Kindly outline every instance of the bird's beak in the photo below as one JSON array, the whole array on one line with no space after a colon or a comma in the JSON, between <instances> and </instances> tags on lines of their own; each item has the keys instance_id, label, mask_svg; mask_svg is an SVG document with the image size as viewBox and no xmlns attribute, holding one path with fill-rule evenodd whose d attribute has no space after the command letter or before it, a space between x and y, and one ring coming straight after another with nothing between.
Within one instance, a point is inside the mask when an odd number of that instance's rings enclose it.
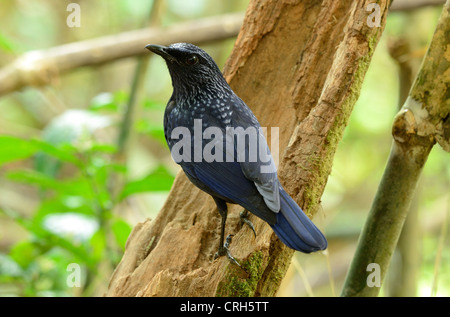
<instances>
[{"instance_id":1,"label":"bird's beak","mask_svg":"<svg viewBox=\"0 0 450 317\"><path fill-rule=\"evenodd\" d=\"M149 44L145 46L145 48L160 56L166 60L173 62L176 62L176 59L171 55L167 51L167 47L165 46L150 44Z\"/></svg>"}]
</instances>

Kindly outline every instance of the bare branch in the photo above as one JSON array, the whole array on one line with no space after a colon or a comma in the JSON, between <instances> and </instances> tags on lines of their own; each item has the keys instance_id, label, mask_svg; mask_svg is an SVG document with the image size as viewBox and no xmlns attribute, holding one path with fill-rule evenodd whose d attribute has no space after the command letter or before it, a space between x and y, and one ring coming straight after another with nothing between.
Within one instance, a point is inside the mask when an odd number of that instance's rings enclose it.
<instances>
[{"instance_id":1,"label":"bare branch","mask_svg":"<svg viewBox=\"0 0 450 317\"><path fill-rule=\"evenodd\" d=\"M220 16L211 17L179 24L166 28L147 28L99 38L62 45L44 50L27 52L0 70L0 96L27 86L39 86L51 84L54 79L61 74L79 67L96 65L113 61L119 59L139 55L145 53L144 46L149 43L168 44L183 41L199 44L210 41L226 39L237 35L241 26L243 18L242 12Z\"/></svg>"},{"instance_id":2,"label":"bare branch","mask_svg":"<svg viewBox=\"0 0 450 317\"><path fill-rule=\"evenodd\" d=\"M409 11L428 6L434 6L443 5L445 2L445 0L395 0L391 6L389 11Z\"/></svg>"},{"instance_id":3,"label":"bare branch","mask_svg":"<svg viewBox=\"0 0 450 317\"><path fill-rule=\"evenodd\" d=\"M448 50L448 35L450 31L449 13L450 9L450 0L446 1L431 43L415 81L407 99L399 113L395 117L392 130L393 142L389 159L386 168L360 239L353 261L342 292L342 296L377 296L381 287L371 287L367 284L368 274L368 265L377 263L380 283L383 281L403 226L422 169L433 146L438 142L445 151L450 152L450 104L448 98L448 77L450 66L450 60Z\"/></svg>"}]
</instances>

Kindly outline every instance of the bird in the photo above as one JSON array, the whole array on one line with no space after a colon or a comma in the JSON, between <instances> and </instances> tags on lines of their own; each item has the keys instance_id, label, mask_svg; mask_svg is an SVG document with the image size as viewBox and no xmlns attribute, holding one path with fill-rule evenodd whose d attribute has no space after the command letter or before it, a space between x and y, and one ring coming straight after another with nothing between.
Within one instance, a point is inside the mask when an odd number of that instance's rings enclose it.
<instances>
[{"instance_id":1,"label":"bird","mask_svg":"<svg viewBox=\"0 0 450 317\"><path fill-rule=\"evenodd\" d=\"M273 159L257 118L246 104L230 87L216 63L210 55L202 49L190 43L176 43L166 46L150 44L144 47L165 60L172 81L173 91L164 112L164 134L173 159L179 164L189 180L201 190L212 196L221 217L221 232L219 248L213 259L226 255L230 260L239 265L229 251L232 233L225 238L225 228L228 212L227 204L238 204L246 210L240 215L256 235L253 225L248 219L248 211L267 222L281 241L290 248L307 254L327 249L327 239L280 184Z\"/></svg>"}]
</instances>

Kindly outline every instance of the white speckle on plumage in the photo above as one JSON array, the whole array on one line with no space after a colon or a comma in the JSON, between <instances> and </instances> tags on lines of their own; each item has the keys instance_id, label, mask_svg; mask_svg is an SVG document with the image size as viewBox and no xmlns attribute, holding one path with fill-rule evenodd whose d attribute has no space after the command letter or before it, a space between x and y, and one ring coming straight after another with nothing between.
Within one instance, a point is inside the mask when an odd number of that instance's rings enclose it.
<instances>
[{"instance_id":1,"label":"white speckle on plumage","mask_svg":"<svg viewBox=\"0 0 450 317\"><path fill-rule=\"evenodd\" d=\"M222 216L222 226L218 256L226 255L237 264L240 264L229 254L228 243L224 244L225 223L227 212L227 202L236 202L269 223L281 240L291 248L308 253L320 250L324 250L327 246L326 238L322 234L282 188L277 178L276 169L266 165L265 161L249 162L240 162L240 166L226 162L213 162L203 160L202 162L192 161L179 163L191 181L201 189L212 195ZM165 134L171 151L175 142L170 137L170 133L175 127L186 126L190 129L195 128L195 119L199 117L203 118L202 123L203 129L215 125L224 128L232 123L233 127L252 128L259 128L259 123L251 111L240 98L235 95L224 78L219 68L212 58L200 48L188 43L179 43L165 47L154 45L146 46L152 51L161 56L166 60L172 80L174 90L165 113ZM241 188L249 188L249 182L254 184L253 189L243 192ZM281 211L280 196L286 202ZM258 144L268 150L266 142ZM193 63L188 62L193 57L197 57ZM195 145L190 148L195 151ZM300 223L295 225L290 223Z\"/></svg>"}]
</instances>

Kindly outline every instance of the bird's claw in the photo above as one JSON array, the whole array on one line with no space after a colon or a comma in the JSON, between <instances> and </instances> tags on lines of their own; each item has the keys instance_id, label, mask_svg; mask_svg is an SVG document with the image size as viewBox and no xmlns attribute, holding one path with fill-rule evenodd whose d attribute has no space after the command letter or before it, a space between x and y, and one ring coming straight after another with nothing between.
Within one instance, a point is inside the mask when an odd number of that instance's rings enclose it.
<instances>
[{"instance_id":1,"label":"bird's claw","mask_svg":"<svg viewBox=\"0 0 450 317\"><path fill-rule=\"evenodd\" d=\"M226 255L229 260L233 263L241 267L241 266L237 261L231 254L228 248L232 240L232 236L234 235L229 234L226 239L225 243L219 247L218 253L217 251L214 256L214 260L221 256L222 256Z\"/></svg>"},{"instance_id":2,"label":"bird's claw","mask_svg":"<svg viewBox=\"0 0 450 317\"><path fill-rule=\"evenodd\" d=\"M249 211L245 210L241 212L240 213L241 224L245 223L246 224L251 228L254 234L254 235L256 239L256 232L253 223L249 220L248 216L248 212Z\"/></svg>"}]
</instances>

